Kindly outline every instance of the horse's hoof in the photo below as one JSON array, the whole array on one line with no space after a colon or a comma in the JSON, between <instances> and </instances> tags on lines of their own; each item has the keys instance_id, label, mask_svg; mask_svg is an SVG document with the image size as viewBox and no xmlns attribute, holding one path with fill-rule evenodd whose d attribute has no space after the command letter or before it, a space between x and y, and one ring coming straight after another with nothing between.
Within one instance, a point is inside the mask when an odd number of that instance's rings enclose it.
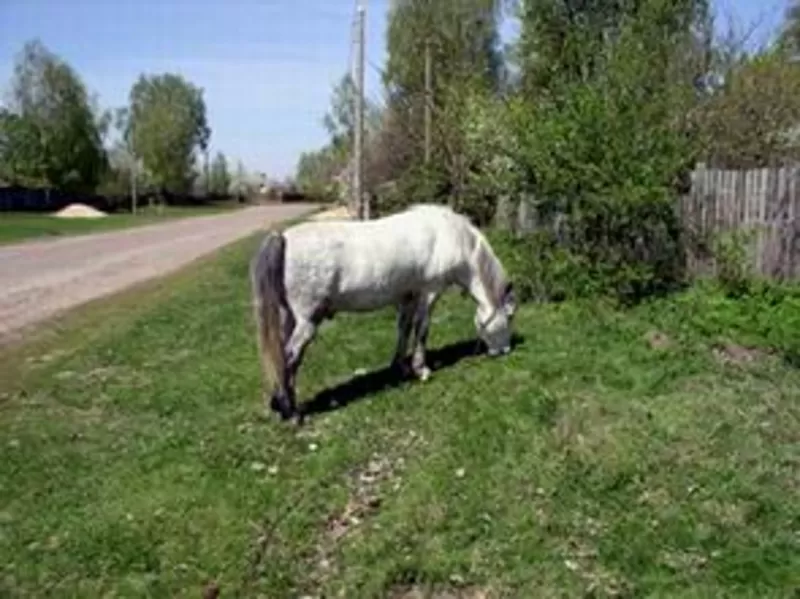
<instances>
[{"instance_id":1,"label":"horse's hoof","mask_svg":"<svg viewBox=\"0 0 800 599\"><path fill-rule=\"evenodd\" d=\"M432 374L430 369L427 367L422 367L416 371L416 375L419 380L424 382L428 380Z\"/></svg>"},{"instance_id":2,"label":"horse's hoof","mask_svg":"<svg viewBox=\"0 0 800 599\"><path fill-rule=\"evenodd\" d=\"M269 410L264 409L268 418L270 411L279 415L281 421L286 421L292 419L297 415L298 411L296 406L290 398L292 396L276 393L271 395L269 403Z\"/></svg>"},{"instance_id":3,"label":"horse's hoof","mask_svg":"<svg viewBox=\"0 0 800 599\"><path fill-rule=\"evenodd\" d=\"M281 406L276 396L272 395L269 402L269 410L275 413L281 413Z\"/></svg>"},{"instance_id":4,"label":"horse's hoof","mask_svg":"<svg viewBox=\"0 0 800 599\"><path fill-rule=\"evenodd\" d=\"M411 368L406 361L401 361L393 360L390 365L390 369L396 372L403 378L407 378L411 377L413 373Z\"/></svg>"}]
</instances>

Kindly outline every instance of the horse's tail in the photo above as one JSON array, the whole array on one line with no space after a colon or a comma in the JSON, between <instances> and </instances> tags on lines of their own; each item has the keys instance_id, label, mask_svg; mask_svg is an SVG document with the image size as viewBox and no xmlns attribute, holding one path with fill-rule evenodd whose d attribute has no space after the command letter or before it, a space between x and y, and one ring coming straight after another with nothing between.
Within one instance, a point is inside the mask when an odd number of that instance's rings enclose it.
<instances>
[{"instance_id":1,"label":"horse's tail","mask_svg":"<svg viewBox=\"0 0 800 599\"><path fill-rule=\"evenodd\" d=\"M272 385L273 407L276 400L285 405L287 398L287 388L286 357L283 340L281 314L281 308L287 306L284 278L286 240L282 233L272 230L267 235L258 251L251 261L250 271L258 338L258 342L263 372L267 382Z\"/></svg>"}]
</instances>

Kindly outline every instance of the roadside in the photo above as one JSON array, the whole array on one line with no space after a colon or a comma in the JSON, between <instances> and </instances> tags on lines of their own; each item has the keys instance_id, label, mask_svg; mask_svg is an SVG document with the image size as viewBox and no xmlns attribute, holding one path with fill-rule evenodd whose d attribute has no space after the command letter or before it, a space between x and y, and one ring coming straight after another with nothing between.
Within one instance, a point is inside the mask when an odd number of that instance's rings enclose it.
<instances>
[{"instance_id":1,"label":"roadside","mask_svg":"<svg viewBox=\"0 0 800 599\"><path fill-rule=\"evenodd\" d=\"M173 221L182 218L220 214L242 209L241 205L231 202L199 206L168 206L159 211L145 207L136 215L129 213L112 213L99 218L59 218L49 213L7 212L0 213L0 246L30 240L47 240L64 237L104 232Z\"/></svg>"},{"instance_id":2,"label":"roadside","mask_svg":"<svg viewBox=\"0 0 800 599\"><path fill-rule=\"evenodd\" d=\"M13 340L28 327L73 306L118 291L138 282L171 272L199 257L275 222L304 215L314 210L315 205L298 203L252 207L221 214L197 217L155 225L36 243L25 243L0 247L0 344Z\"/></svg>"}]
</instances>

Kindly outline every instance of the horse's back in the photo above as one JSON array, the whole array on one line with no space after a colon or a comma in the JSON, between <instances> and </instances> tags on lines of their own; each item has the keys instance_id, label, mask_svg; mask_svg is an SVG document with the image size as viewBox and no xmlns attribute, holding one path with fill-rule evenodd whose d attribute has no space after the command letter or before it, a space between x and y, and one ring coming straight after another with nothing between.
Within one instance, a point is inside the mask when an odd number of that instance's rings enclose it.
<instances>
[{"instance_id":1,"label":"horse's back","mask_svg":"<svg viewBox=\"0 0 800 599\"><path fill-rule=\"evenodd\" d=\"M302 223L286 229L288 286L295 288L299 295L313 296L311 302L319 301L322 294L333 309L371 309L397 301L406 293L445 286L463 258L464 224L460 216L446 207L422 204L405 211L370 221L335 221Z\"/></svg>"}]
</instances>

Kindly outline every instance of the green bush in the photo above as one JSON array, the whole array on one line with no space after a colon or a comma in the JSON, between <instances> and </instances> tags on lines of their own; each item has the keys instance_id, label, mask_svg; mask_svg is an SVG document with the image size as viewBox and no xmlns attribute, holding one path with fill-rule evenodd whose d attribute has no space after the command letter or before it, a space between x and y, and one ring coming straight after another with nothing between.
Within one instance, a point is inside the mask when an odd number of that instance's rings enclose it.
<instances>
[{"instance_id":1,"label":"green bush","mask_svg":"<svg viewBox=\"0 0 800 599\"><path fill-rule=\"evenodd\" d=\"M523 299L554 300L609 293L625 303L674 289L685 283L681 230L677 216L668 201L642 200L638 202L631 198L594 196L586 201L593 208L585 213L575 212L567 214L561 227L565 234L544 225L533 232L517 235L507 232L493 231L489 236L514 279Z\"/></svg>"},{"instance_id":2,"label":"green bush","mask_svg":"<svg viewBox=\"0 0 800 599\"><path fill-rule=\"evenodd\" d=\"M598 292L597 282L586 259L559 246L554 238L542 232L530 235L518 236L506 231L490 230L487 237L504 265L514 285L517 296L520 301L558 301L566 299L589 296Z\"/></svg>"},{"instance_id":3,"label":"green bush","mask_svg":"<svg viewBox=\"0 0 800 599\"><path fill-rule=\"evenodd\" d=\"M376 195L374 203L374 212L376 217L399 211L418 203L426 203L447 202L448 198L447 180L445 174L434 167L426 167L423 163L410 168L400 177L389 185L384 186Z\"/></svg>"},{"instance_id":4,"label":"green bush","mask_svg":"<svg viewBox=\"0 0 800 599\"><path fill-rule=\"evenodd\" d=\"M753 240L753 231L734 230L717 236L713 244L713 252L717 267L716 277L719 283L728 295L732 297L741 297L754 290L757 284L749 257L748 248Z\"/></svg>"},{"instance_id":5,"label":"green bush","mask_svg":"<svg viewBox=\"0 0 800 599\"><path fill-rule=\"evenodd\" d=\"M773 283L762 281L754 281L738 296L732 298L726 285L717 280L709 280L696 283L687 293L674 296L676 308L683 315L681 321L687 335L699 335L705 338L716 338L720 341L732 341L746 347L759 347L778 354L795 365L800 366L800 288L797 284ZM658 325L660 319L668 317L661 308L652 313L653 324Z\"/></svg>"},{"instance_id":6,"label":"green bush","mask_svg":"<svg viewBox=\"0 0 800 599\"><path fill-rule=\"evenodd\" d=\"M554 81L546 93L525 102L508 103L505 118L493 120L505 124L506 150L515 167L504 171L505 179L520 187L517 197L530 191L536 199L530 206L540 230L531 255L519 259L519 271L526 260L532 272L527 279L539 281L536 296L561 295L565 286L542 274L544 268L564 273L563 262L583 270L583 276L570 273L581 294L590 289L629 301L680 286L684 280L683 236L678 213L678 195L673 185L685 171L695 150L693 140L679 127L680 116L691 101L691 87L684 81L668 77L663 48L651 42L659 33L642 14L639 19L623 27L612 53L606 57L601 75L580 80ZM560 215L559 231L552 230L553 215ZM545 294L540 286L552 284L556 286ZM546 237L546 253L538 249Z\"/></svg>"},{"instance_id":7,"label":"green bush","mask_svg":"<svg viewBox=\"0 0 800 599\"><path fill-rule=\"evenodd\" d=\"M503 97L475 89L459 103L458 119L447 121L459 130L450 132L447 155L450 172L420 167L408 171L379 203L385 212L419 201L448 201L482 227L491 222L499 198L534 197L529 206L538 224L522 238L494 233L524 297L550 299L607 293L627 302L682 285L685 279L684 238L677 211L679 194L674 185L694 162L697 142L685 126L686 116L696 104L693 66L686 57L693 41L690 25L695 17L696 0L648 0L608 9L615 27L595 31L596 23L588 23L586 32L563 22L552 54L522 59L522 69L547 70L547 77ZM580 48L581 57L560 56L561 48ZM526 19L542 21L541 10L525 11ZM462 181L455 198L445 181ZM532 34L546 32L552 23L545 19ZM591 57L592 68L587 68L583 56Z\"/></svg>"}]
</instances>

